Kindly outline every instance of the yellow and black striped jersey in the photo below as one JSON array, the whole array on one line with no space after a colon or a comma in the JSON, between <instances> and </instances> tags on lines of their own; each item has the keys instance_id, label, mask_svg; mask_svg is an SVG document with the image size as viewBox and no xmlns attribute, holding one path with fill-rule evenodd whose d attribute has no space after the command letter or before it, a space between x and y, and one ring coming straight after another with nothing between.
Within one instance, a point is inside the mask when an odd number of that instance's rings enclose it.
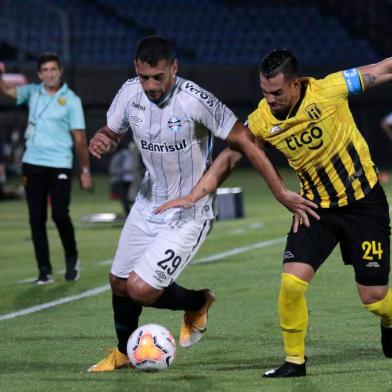
<instances>
[{"instance_id":1,"label":"yellow and black striped jersey","mask_svg":"<svg viewBox=\"0 0 392 392\"><path fill-rule=\"evenodd\" d=\"M254 135L278 149L286 156L291 167L296 171L301 183L301 194L306 198L313 201L322 208L343 206L362 198L374 187L378 180L376 167L372 161L367 143L357 128L348 105L348 95L363 91L363 83L358 69L351 69L328 75L325 79L303 78L302 83L305 88L303 99L295 115L282 121L278 120L271 112L265 98L260 101L258 108L248 116L248 127Z\"/></svg>"}]
</instances>

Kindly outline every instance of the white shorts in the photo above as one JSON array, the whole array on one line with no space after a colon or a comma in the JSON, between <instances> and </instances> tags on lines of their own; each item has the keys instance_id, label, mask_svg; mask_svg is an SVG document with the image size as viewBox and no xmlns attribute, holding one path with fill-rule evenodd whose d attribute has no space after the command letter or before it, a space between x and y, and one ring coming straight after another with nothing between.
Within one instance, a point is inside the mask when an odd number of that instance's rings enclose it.
<instances>
[{"instance_id":1,"label":"white shorts","mask_svg":"<svg viewBox=\"0 0 392 392\"><path fill-rule=\"evenodd\" d=\"M159 223L146 221L143 216L143 212L133 207L126 221L121 234L117 250L112 266L111 273L116 276L123 278L128 278L129 274L133 271L152 287L159 289L169 286L180 274L192 259L206 238L215 220L196 220L190 219Z\"/></svg>"}]
</instances>

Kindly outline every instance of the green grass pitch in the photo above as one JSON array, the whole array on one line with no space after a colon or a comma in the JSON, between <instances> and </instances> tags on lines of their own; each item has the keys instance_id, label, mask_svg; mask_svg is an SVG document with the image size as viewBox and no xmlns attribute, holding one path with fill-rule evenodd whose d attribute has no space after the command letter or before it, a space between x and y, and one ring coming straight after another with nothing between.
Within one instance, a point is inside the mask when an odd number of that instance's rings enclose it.
<instances>
[{"instance_id":1,"label":"green grass pitch","mask_svg":"<svg viewBox=\"0 0 392 392\"><path fill-rule=\"evenodd\" d=\"M288 230L291 218L290 214L274 200L261 179L252 169L242 169L234 173L223 186L242 186L245 205L245 219L218 221L209 237L197 255L196 260L240 248L240 252L210 262L190 264L178 281L189 288L213 288L218 298L211 310L207 333L199 343L187 350L177 346L177 357L172 367L166 371L155 373L144 373L129 369L103 374L89 374L85 369L105 355L105 349L115 344L110 291L104 292L43 310L9 319L0 319L0 392L47 391L219 391L282 391L305 392L344 391L392 391L392 360L385 359L381 351L378 319L364 310L356 292L352 268L343 266L339 251L335 251L321 268L307 292L310 315L310 322L307 340L308 376L300 379L266 380L261 377L263 372L281 363L284 358L277 313L277 303L284 238ZM0 282L0 317L35 306L78 295L107 284L108 264L102 263L113 258L121 226L109 224L88 225L80 220L83 215L100 212L121 212L120 203L109 200L107 177L95 177L96 187L94 194L80 192L75 181L71 210L77 234L82 268L80 282L65 283L62 273L64 267L61 245L53 223L48 223L55 283L47 286L37 286L25 281L37 276L27 217L25 200L0 203ZM181 312L144 309L140 324L152 322L164 325L178 338ZM298 190L296 177L283 170L284 178L293 190ZM388 195L392 195L392 185L385 187ZM274 239L279 240L272 244L259 244ZM260 247L250 248L258 242Z\"/></svg>"}]
</instances>

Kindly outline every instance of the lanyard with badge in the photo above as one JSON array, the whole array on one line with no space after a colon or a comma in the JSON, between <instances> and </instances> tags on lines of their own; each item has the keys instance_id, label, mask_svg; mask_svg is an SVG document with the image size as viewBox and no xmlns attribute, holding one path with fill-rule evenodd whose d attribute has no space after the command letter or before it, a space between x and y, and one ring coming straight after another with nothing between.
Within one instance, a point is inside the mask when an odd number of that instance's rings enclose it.
<instances>
[{"instance_id":1,"label":"lanyard with badge","mask_svg":"<svg viewBox=\"0 0 392 392\"><path fill-rule=\"evenodd\" d=\"M42 116L49 106L51 104L58 94L56 91L55 95L54 93L48 103L44 106L40 112L41 113L37 113L39 104L39 101L42 95L42 91L39 91L37 101L36 99L34 110L32 115L28 122L28 125L25 132L25 138L27 139L33 136L34 134L35 127L38 121Z\"/></svg>"}]
</instances>

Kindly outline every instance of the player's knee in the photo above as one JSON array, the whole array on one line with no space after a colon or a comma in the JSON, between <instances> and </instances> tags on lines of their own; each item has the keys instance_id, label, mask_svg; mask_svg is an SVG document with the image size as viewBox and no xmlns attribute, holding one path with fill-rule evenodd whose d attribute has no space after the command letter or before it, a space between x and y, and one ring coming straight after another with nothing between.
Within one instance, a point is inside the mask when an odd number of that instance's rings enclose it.
<instances>
[{"instance_id":1,"label":"player's knee","mask_svg":"<svg viewBox=\"0 0 392 392\"><path fill-rule=\"evenodd\" d=\"M155 302L155 298L151 298L151 294L149 289L145 287L137 286L127 285L127 292L130 298L136 303L140 304L144 306L149 306Z\"/></svg>"},{"instance_id":2,"label":"player's knee","mask_svg":"<svg viewBox=\"0 0 392 392\"><path fill-rule=\"evenodd\" d=\"M162 292L154 288L148 284L135 273L131 273L127 281L127 292L130 298L135 302L145 306L149 306L156 302Z\"/></svg>"},{"instance_id":3,"label":"player's knee","mask_svg":"<svg viewBox=\"0 0 392 392\"><path fill-rule=\"evenodd\" d=\"M127 290L126 284L126 280L127 279L118 277L110 273L109 276L109 280L112 292L115 295L123 297L128 295Z\"/></svg>"},{"instance_id":4,"label":"player's knee","mask_svg":"<svg viewBox=\"0 0 392 392\"><path fill-rule=\"evenodd\" d=\"M293 298L297 297L301 295L304 295L308 287L308 283L294 275L287 273L282 273L281 282L281 292L288 296L289 298Z\"/></svg>"}]
</instances>

